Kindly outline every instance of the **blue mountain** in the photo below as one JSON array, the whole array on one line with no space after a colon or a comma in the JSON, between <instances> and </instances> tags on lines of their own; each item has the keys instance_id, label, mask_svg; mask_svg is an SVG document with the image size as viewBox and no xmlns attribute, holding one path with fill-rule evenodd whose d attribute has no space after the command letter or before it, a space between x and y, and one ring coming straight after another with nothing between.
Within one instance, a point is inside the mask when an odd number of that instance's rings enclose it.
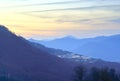
<instances>
[{"instance_id":1,"label":"blue mountain","mask_svg":"<svg viewBox=\"0 0 120 81\"><path fill-rule=\"evenodd\" d=\"M53 40L48 41L40 40L29 40L31 41L39 43L44 45L48 47L60 49L69 51L74 53L81 54L86 56L90 56L96 58L98 58L109 61L115 61L120 62L120 54L119 56L120 52L120 35L114 35L110 36L101 36L93 38L77 39L79 38L69 37L65 37Z\"/></svg>"}]
</instances>

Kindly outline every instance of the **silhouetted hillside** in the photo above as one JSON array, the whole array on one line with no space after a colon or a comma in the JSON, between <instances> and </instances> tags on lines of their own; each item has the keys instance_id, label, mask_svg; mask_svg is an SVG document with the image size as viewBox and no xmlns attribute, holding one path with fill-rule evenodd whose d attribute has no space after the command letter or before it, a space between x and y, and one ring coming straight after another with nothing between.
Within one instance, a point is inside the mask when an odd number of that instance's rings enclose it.
<instances>
[{"instance_id":1,"label":"silhouetted hillside","mask_svg":"<svg viewBox=\"0 0 120 81\"><path fill-rule=\"evenodd\" d=\"M31 45L28 41L21 37L16 36L16 35L11 32L6 28L4 26L0 26L0 76L5 76L16 79L16 80L23 81L69 81L72 70L72 69L71 65L67 62L57 57L52 55L45 51L46 50L39 49Z\"/></svg>"}]
</instances>

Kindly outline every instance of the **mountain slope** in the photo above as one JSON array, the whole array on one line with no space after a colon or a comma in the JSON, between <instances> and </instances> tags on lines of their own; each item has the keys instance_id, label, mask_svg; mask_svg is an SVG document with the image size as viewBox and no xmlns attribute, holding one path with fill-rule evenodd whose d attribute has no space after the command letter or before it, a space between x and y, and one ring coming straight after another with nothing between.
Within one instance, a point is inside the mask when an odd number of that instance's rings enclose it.
<instances>
[{"instance_id":1,"label":"mountain slope","mask_svg":"<svg viewBox=\"0 0 120 81\"><path fill-rule=\"evenodd\" d=\"M56 56L60 58L62 58L71 62L71 63L75 63L77 66L82 65L86 66L84 67L89 69L93 67L104 68L104 67L113 68L119 73L120 71L119 67L120 69L120 64L116 62L112 62L106 61L99 59L92 58L87 56L79 55L81 54L76 54L71 52L65 51L58 49L49 48L44 46L43 45L31 42L32 45L40 49L41 49L45 50L51 54Z\"/></svg>"},{"instance_id":2,"label":"mountain slope","mask_svg":"<svg viewBox=\"0 0 120 81\"><path fill-rule=\"evenodd\" d=\"M62 50L60 49L49 48L43 45L37 43L31 42L31 46L32 45L38 48L39 49L41 49L45 51L51 53L49 54L54 55L60 58L66 59L70 61L72 61L76 63L76 62L79 63L83 62L84 63L93 63L99 60L99 59L92 58L88 56L85 56L71 52Z\"/></svg>"},{"instance_id":3,"label":"mountain slope","mask_svg":"<svg viewBox=\"0 0 120 81\"><path fill-rule=\"evenodd\" d=\"M114 35L116 36L112 36L103 38L93 39L88 41L90 42L86 42L82 45L81 45L74 50L74 52L80 53L84 54L83 53L86 55L98 58L98 57L103 59L106 60L111 61L115 61L120 62L120 58L119 60L120 56L119 54L120 52L119 47L120 49L120 44L119 39L120 41L120 35Z\"/></svg>"},{"instance_id":4,"label":"mountain slope","mask_svg":"<svg viewBox=\"0 0 120 81\"><path fill-rule=\"evenodd\" d=\"M72 71L72 66L67 62L48 53L41 49L39 49L33 46L26 40L21 37L19 37L12 33L6 28L4 26L0 26L0 76L6 76L17 79L17 80L24 81L68 81L70 79L71 69Z\"/></svg>"},{"instance_id":5,"label":"mountain slope","mask_svg":"<svg viewBox=\"0 0 120 81\"><path fill-rule=\"evenodd\" d=\"M59 49L66 50L67 51L71 51L75 49L79 42L79 40L73 37L70 36L66 36L68 37L60 38L48 41L40 40L29 39L29 41L30 41L42 44L48 47Z\"/></svg>"},{"instance_id":6,"label":"mountain slope","mask_svg":"<svg viewBox=\"0 0 120 81\"><path fill-rule=\"evenodd\" d=\"M43 41L31 40L29 41L33 41L39 43L40 43L48 47L49 47L65 50L70 51L74 53L81 54L86 56L90 56L96 58L98 58L110 61L115 61L120 62L120 57L119 53L120 55L120 49L119 51L120 45L120 41L119 43L120 37L120 35L115 35L111 36L104 36L92 38L78 39L74 38L70 38L66 37L62 38L49 41Z\"/></svg>"}]
</instances>

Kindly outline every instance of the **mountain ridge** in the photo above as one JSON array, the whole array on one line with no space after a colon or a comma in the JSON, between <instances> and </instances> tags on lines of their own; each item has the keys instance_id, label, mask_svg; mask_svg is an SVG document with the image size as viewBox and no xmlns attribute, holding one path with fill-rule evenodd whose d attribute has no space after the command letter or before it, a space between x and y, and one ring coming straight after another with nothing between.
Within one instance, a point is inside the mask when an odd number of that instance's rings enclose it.
<instances>
[{"instance_id":1,"label":"mountain ridge","mask_svg":"<svg viewBox=\"0 0 120 81\"><path fill-rule=\"evenodd\" d=\"M43 41L35 40L33 42L39 43L44 45L48 47L60 49L68 51L75 53L80 54L87 56L92 56L90 57L98 58L109 61L113 61L120 62L119 57L120 59L119 55L120 51L119 52L120 44L119 42L120 38L120 34L116 34L118 35L106 36L100 36L93 38L89 38L81 39L75 38L69 39L65 38L61 38L48 41L44 41L43 39ZM65 39L66 39L65 41L64 39ZM110 58L109 56L110 54ZM113 57L115 58L112 58Z\"/></svg>"}]
</instances>

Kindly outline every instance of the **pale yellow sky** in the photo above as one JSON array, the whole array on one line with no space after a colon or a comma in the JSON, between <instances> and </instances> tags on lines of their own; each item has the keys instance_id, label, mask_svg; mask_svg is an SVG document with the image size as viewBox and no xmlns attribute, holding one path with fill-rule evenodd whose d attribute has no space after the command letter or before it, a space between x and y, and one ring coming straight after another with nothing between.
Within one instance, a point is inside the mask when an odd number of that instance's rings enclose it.
<instances>
[{"instance_id":1,"label":"pale yellow sky","mask_svg":"<svg viewBox=\"0 0 120 81\"><path fill-rule=\"evenodd\" d=\"M42 0L0 0L0 24L7 26L8 28L17 34L27 38L37 38L35 39L50 38L59 37L68 35L72 35L78 37L92 37L101 35L105 35L120 34L120 0L51 0L44 1Z\"/></svg>"}]
</instances>

